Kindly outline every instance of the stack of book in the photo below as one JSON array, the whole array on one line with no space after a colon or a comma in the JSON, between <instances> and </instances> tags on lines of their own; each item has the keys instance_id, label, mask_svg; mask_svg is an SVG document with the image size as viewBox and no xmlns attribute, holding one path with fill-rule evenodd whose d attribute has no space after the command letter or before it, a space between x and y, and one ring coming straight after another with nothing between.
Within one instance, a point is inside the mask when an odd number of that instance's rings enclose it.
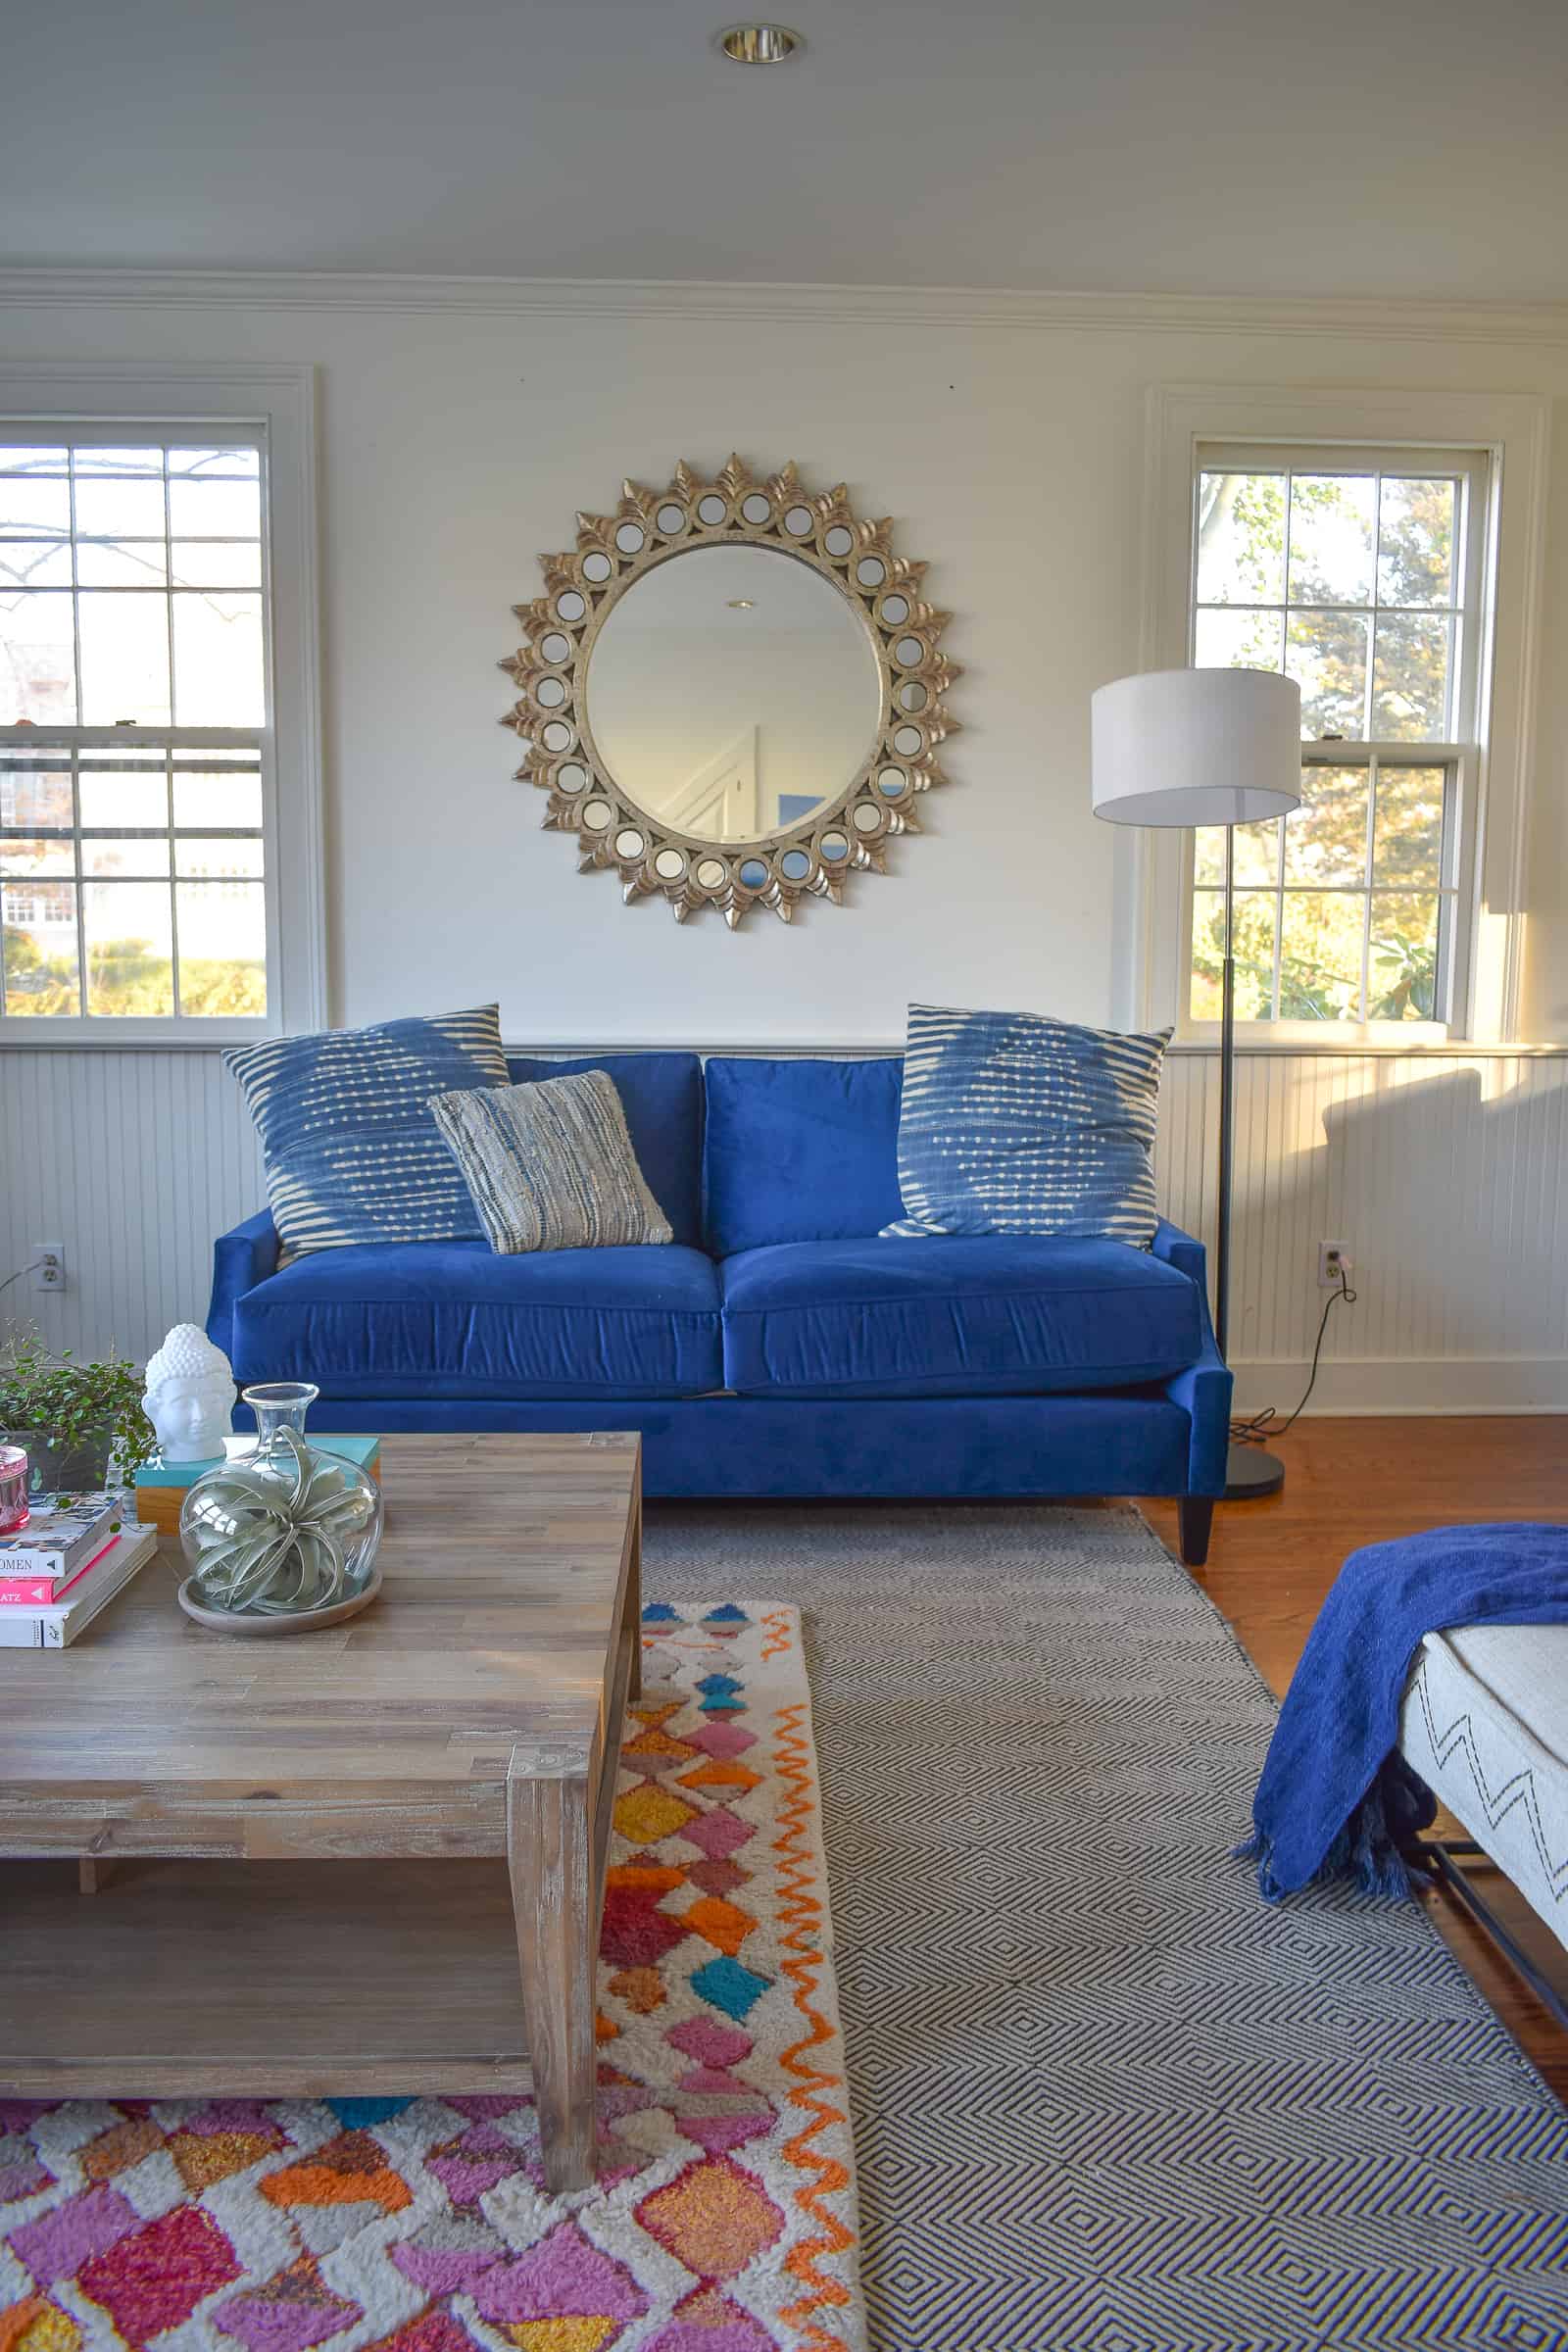
<instances>
[{"instance_id":1,"label":"stack of book","mask_svg":"<svg viewBox=\"0 0 1568 2352\"><path fill-rule=\"evenodd\" d=\"M32 1496L27 1524L0 1539L0 1647L65 1648L130 1580L157 1548L157 1531L126 1521L122 1495L103 1493Z\"/></svg>"},{"instance_id":2,"label":"stack of book","mask_svg":"<svg viewBox=\"0 0 1568 2352\"><path fill-rule=\"evenodd\" d=\"M166 1535L177 1534L181 1508L190 1486L219 1464L215 1461L166 1463L160 1454L137 1470L135 1478L136 1517ZM379 1437L372 1435L318 1434L312 1430L307 1441L313 1450L336 1455L357 1463L379 1482ZM227 1441L227 1456L230 1461L250 1454L258 1443L254 1432L232 1435Z\"/></svg>"}]
</instances>

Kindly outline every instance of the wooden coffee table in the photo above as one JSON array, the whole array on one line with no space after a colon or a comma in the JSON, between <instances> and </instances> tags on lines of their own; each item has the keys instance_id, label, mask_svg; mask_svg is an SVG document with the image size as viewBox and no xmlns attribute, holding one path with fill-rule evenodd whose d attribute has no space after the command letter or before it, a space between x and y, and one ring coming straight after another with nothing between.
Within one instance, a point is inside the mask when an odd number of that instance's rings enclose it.
<instances>
[{"instance_id":1,"label":"wooden coffee table","mask_svg":"<svg viewBox=\"0 0 1568 2352\"><path fill-rule=\"evenodd\" d=\"M168 1546L69 1650L0 1652L0 2089L29 2096L388 2095L534 2089L551 2189L581 2187L594 2176L595 1958L622 1712L639 1684L640 1441L633 1435L445 1435L390 1437L383 1446L383 1592L367 1614L333 1631L243 1641L195 1627L175 1606L178 1553Z\"/></svg>"}]
</instances>

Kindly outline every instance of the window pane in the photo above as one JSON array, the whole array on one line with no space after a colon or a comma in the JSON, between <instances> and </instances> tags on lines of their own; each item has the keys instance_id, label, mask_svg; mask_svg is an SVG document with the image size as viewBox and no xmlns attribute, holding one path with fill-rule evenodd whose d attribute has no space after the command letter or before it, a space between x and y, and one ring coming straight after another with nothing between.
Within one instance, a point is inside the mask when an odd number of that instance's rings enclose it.
<instances>
[{"instance_id":1,"label":"window pane","mask_svg":"<svg viewBox=\"0 0 1568 2352\"><path fill-rule=\"evenodd\" d=\"M74 455L74 470L79 480L82 476L161 476L164 468L164 453L161 445L141 444L133 446L109 447L77 444Z\"/></svg>"},{"instance_id":2,"label":"window pane","mask_svg":"<svg viewBox=\"0 0 1568 2352\"><path fill-rule=\"evenodd\" d=\"M74 724L77 718L71 595L47 591L0 595L0 725L26 720L41 724Z\"/></svg>"},{"instance_id":3,"label":"window pane","mask_svg":"<svg viewBox=\"0 0 1568 2352\"><path fill-rule=\"evenodd\" d=\"M74 848L72 841L46 838L14 837L0 841L0 874L13 879L27 879L34 875L74 877Z\"/></svg>"},{"instance_id":4,"label":"window pane","mask_svg":"<svg viewBox=\"0 0 1568 2352\"><path fill-rule=\"evenodd\" d=\"M1292 482L1289 593L1291 603L1367 605L1372 599L1376 530L1377 485L1375 476L1293 474Z\"/></svg>"},{"instance_id":5,"label":"window pane","mask_svg":"<svg viewBox=\"0 0 1568 2352\"><path fill-rule=\"evenodd\" d=\"M1366 878L1369 775L1366 769L1304 767L1302 805L1285 818L1285 872L1287 883L1329 885L1364 885Z\"/></svg>"},{"instance_id":6,"label":"window pane","mask_svg":"<svg viewBox=\"0 0 1568 2352\"><path fill-rule=\"evenodd\" d=\"M83 918L87 965L87 1013L118 1016L170 1014L173 1009L171 900L167 883L98 881L83 885Z\"/></svg>"},{"instance_id":7,"label":"window pane","mask_svg":"<svg viewBox=\"0 0 1568 2352\"><path fill-rule=\"evenodd\" d=\"M199 479L172 480L169 493L172 533L182 536L239 538L260 537L260 482Z\"/></svg>"},{"instance_id":8,"label":"window pane","mask_svg":"<svg viewBox=\"0 0 1568 2352\"><path fill-rule=\"evenodd\" d=\"M168 574L166 545L161 539L110 542L78 541L76 556L78 584L85 587L146 587L166 585Z\"/></svg>"},{"instance_id":9,"label":"window pane","mask_svg":"<svg viewBox=\"0 0 1568 2352\"><path fill-rule=\"evenodd\" d=\"M261 583L261 550L259 541L177 541L172 548L172 579L175 586L234 588L259 587Z\"/></svg>"},{"instance_id":10,"label":"window pane","mask_svg":"<svg viewBox=\"0 0 1568 2352\"><path fill-rule=\"evenodd\" d=\"M1380 883L1422 883L1437 887L1441 881L1447 773L1441 767L1404 767L1382 764L1379 769L1376 794L1374 876Z\"/></svg>"},{"instance_id":11,"label":"window pane","mask_svg":"<svg viewBox=\"0 0 1568 2352\"><path fill-rule=\"evenodd\" d=\"M264 721L261 601L259 594L219 595L176 592L172 598L176 692L176 724L258 725Z\"/></svg>"},{"instance_id":12,"label":"window pane","mask_svg":"<svg viewBox=\"0 0 1568 2352\"><path fill-rule=\"evenodd\" d=\"M261 827L263 817L261 780L256 768L236 768L203 773L175 773L173 779L173 814L176 827Z\"/></svg>"},{"instance_id":13,"label":"window pane","mask_svg":"<svg viewBox=\"0 0 1568 2352\"><path fill-rule=\"evenodd\" d=\"M1283 665L1283 615L1279 611L1200 610L1196 616L1195 662L1198 667L1218 666L1251 668L1278 671Z\"/></svg>"},{"instance_id":14,"label":"window pane","mask_svg":"<svg viewBox=\"0 0 1568 2352\"><path fill-rule=\"evenodd\" d=\"M1281 945L1280 1018L1291 1020L1356 1020L1360 1018L1361 968L1365 901L1360 893L1285 892Z\"/></svg>"},{"instance_id":15,"label":"window pane","mask_svg":"<svg viewBox=\"0 0 1568 2352\"><path fill-rule=\"evenodd\" d=\"M1453 604L1453 558L1457 485L1451 480L1385 476L1381 484L1379 574L1379 602L1397 606Z\"/></svg>"},{"instance_id":16,"label":"window pane","mask_svg":"<svg viewBox=\"0 0 1568 2352\"><path fill-rule=\"evenodd\" d=\"M1302 687L1301 727L1303 740L1318 740L1331 735L1359 740L1364 728L1369 621L1354 612L1292 612L1286 669Z\"/></svg>"},{"instance_id":17,"label":"window pane","mask_svg":"<svg viewBox=\"0 0 1568 2352\"><path fill-rule=\"evenodd\" d=\"M183 1013L209 1017L263 1017L267 1009L265 899L260 882L180 883L175 885L180 961L180 1004Z\"/></svg>"},{"instance_id":18,"label":"window pane","mask_svg":"<svg viewBox=\"0 0 1568 2352\"><path fill-rule=\"evenodd\" d=\"M1258 891L1238 895L1235 904L1234 955L1237 1019L1271 1018L1276 907L1275 894ZM1221 971L1224 950L1224 895L1204 889L1194 892L1194 920L1190 1010L1195 1019L1219 1019L1221 1010Z\"/></svg>"},{"instance_id":19,"label":"window pane","mask_svg":"<svg viewBox=\"0 0 1568 2352\"><path fill-rule=\"evenodd\" d=\"M21 827L70 827L74 822L70 772L6 765L0 767L0 825Z\"/></svg>"},{"instance_id":20,"label":"window pane","mask_svg":"<svg viewBox=\"0 0 1568 2352\"><path fill-rule=\"evenodd\" d=\"M82 720L86 725L106 725L120 722L168 723L170 716L167 599L158 593L81 593L78 602L82 671Z\"/></svg>"},{"instance_id":21,"label":"window pane","mask_svg":"<svg viewBox=\"0 0 1568 2352\"><path fill-rule=\"evenodd\" d=\"M1372 904L1369 977L1370 1017L1379 1020L1432 1020L1439 1017L1436 1006L1440 900L1436 894L1401 893L1375 897Z\"/></svg>"},{"instance_id":22,"label":"window pane","mask_svg":"<svg viewBox=\"0 0 1568 2352\"><path fill-rule=\"evenodd\" d=\"M168 785L163 760L149 765L144 773L122 768L118 761L112 769L97 770L82 761L78 785L82 826L93 828L138 828L168 825Z\"/></svg>"},{"instance_id":23,"label":"window pane","mask_svg":"<svg viewBox=\"0 0 1568 2352\"><path fill-rule=\"evenodd\" d=\"M263 846L261 840L228 837L207 838L186 836L175 843L175 871L180 877L198 879L260 878L263 873Z\"/></svg>"},{"instance_id":24,"label":"window pane","mask_svg":"<svg viewBox=\"0 0 1568 2352\"><path fill-rule=\"evenodd\" d=\"M165 528L164 489L161 480L126 480L116 478L85 480L78 477L75 486L75 526L80 533L110 537L161 536Z\"/></svg>"},{"instance_id":25,"label":"window pane","mask_svg":"<svg viewBox=\"0 0 1568 2352\"><path fill-rule=\"evenodd\" d=\"M82 872L88 876L131 878L169 877L170 869L170 844L166 836L161 838L84 838L81 845Z\"/></svg>"},{"instance_id":26,"label":"window pane","mask_svg":"<svg viewBox=\"0 0 1568 2352\"><path fill-rule=\"evenodd\" d=\"M64 480L0 478L0 536L68 535L71 521L69 483Z\"/></svg>"},{"instance_id":27,"label":"window pane","mask_svg":"<svg viewBox=\"0 0 1568 2352\"><path fill-rule=\"evenodd\" d=\"M0 591L9 588L70 587L72 583L71 552L68 540L0 540Z\"/></svg>"},{"instance_id":28,"label":"window pane","mask_svg":"<svg viewBox=\"0 0 1568 2352\"><path fill-rule=\"evenodd\" d=\"M1372 724L1373 736L1391 740L1445 740L1446 735L1451 622L1444 615L1407 614L1378 616Z\"/></svg>"},{"instance_id":29,"label":"window pane","mask_svg":"<svg viewBox=\"0 0 1568 2352\"><path fill-rule=\"evenodd\" d=\"M1204 471L1200 477L1198 538L1198 601L1204 604L1262 604L1284 601L1285 554L1286 475L1272 473Z\"/></svg>"},{"instance_id":30,"label":"window pane","mask_svg":"<svg viewBox=\"0 0 1568 2352\"><path fill-rule=\"evenodd\" d=\"M215 474L256 478L259 473L259 452L256 448L230 447L226 448L171 448L168 452L168 470L172 480L177 476L196 477Z\"/></svg>"},{"instance_id":31,"label":"window pane","mask_svg":"<svg viewBox=\"0 0 1568 2352\"><path fill-rule=\"evenodd\" d=\"M1235 840L1233 872L1236 884L1274 884L1278 879L1278 818L1234 827ZM1225 827L1198 827L1195 838L1195 879L1199 886L1224 885Z\"/></svg>"},{"instance_id":32,"label":"window pane","mask_svg":"<svg viewBox=\"0 0 1568 2352\"><path fill-rule=\"evenodd\" d=\"M3 927L4 1004L6 1014L25 1017L68 1016L79 1013L78 950L74 885L62 883L40 888L8 884L0 887L0 923Z\"/></svg>"},{"instance_id":33,"label":"window pane","mask_svg":"<svg viewBox=\"0 0 1568 2352\"><path fill-rule=\"evenodd\" d=\"M68 470L69 455L66 447L39 447L0 444L0 473L63 474Z\"/></svg>"}]
</instances>

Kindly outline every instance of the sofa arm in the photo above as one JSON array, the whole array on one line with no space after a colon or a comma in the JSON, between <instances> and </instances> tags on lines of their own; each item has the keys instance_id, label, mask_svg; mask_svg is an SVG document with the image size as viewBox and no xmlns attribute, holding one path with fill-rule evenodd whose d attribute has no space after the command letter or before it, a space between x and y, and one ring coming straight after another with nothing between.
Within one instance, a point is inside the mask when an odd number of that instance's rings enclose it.
<instances>
[{"instance_id":1,"label":"sofa arm","mask_svg":"<svg viewBox=\"0 0 1568 2352\"><path fill-rule=\"evenodd\" d=\"M1170 1263L1189 1276L1206 1296L1206 1251L1200 1242L1161 1217L1150 1246L1151 1255Z\"/></svg>"},{"instance_id":2,"label":"sofa arm","mask_svg":"<svg viewBox=\"0 0 1568 2352\"><path fill-rule=\"evenodd\" d=\"M1206 1283L1206 1254L1202 1244L1161 1218L1151 1246L1152 1254L1170 1263L1193 1281L1199 1293L1202 1350L1198 1359L1165 1383L1165 1396L1188 1412L1191 1428L1187 1491L1195 1496L1220 1497L1225 1490L1233 1377L1218 1353L1209 1313Z\"/></svg>"},{"instance_id":3,"label":"sofa arm","mask_svg":"<svg viewBox=\"0 0 1568 2352\"><path fill-rule=\"evenodd\" d=\"M233 1310L238 1298L275 1272L280 1254L280 1241L270 1211L264 1209L218 1239L214 1248L214 1278L207 1326L208 1336L232 1358Z\"/></svg>"}]
</instances>

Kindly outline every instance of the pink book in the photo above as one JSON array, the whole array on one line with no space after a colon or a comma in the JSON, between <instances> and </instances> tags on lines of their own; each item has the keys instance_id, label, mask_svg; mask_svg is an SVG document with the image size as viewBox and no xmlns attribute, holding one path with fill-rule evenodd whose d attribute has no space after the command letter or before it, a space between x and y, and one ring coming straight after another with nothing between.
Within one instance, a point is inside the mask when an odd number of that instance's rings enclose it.
<instances>
[{"instance_id":1,"label":"pink book","mask_svg":"<svg viewBox=\"0 0 1568 2352\"><path fill-rule=\"evenodd\" d=\"M46 1574L0 1576L0 1606L53 1607L63 1605L73 1590L113 1545L117 1536L111 1535L99 1549L65 1582Z\"/></svg>"}]
</instances>

